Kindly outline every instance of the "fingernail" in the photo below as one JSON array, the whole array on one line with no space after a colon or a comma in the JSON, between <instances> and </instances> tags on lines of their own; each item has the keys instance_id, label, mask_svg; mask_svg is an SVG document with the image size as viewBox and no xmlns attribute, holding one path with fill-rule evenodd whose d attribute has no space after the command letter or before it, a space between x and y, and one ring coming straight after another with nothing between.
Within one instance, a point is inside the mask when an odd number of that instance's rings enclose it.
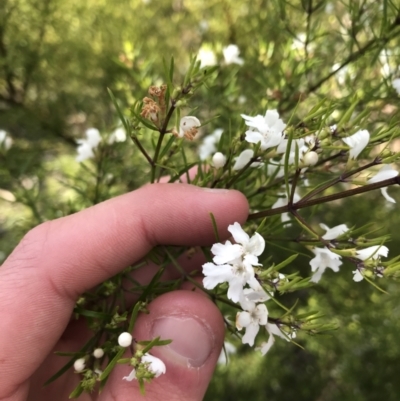
<instances>
[{"instance_id":1,"label":"fingernail","mask_svg":"<svg viewBox=\"0 0 400 401\"><path fill-rule=\"evenodd\" d=\"M214 347L214 337L211 331L201 322L191 317L185 316L172 316L158 319L154 323L152 333L155 337L160 336L161 339L169 339L173 341L166 346L159 347L159 353L162 353L164 358L191 367L201 367L206 361L210 355Z\"/></svg>"},{"instance_id":2,"label":"fingernail","mask_svg":"<svg viewBox=\"0 0 400 401\"><path fill-rule=\"evenodd\" d=\"M198 188L205 192L220 194L225 193L231 192L230 191L229 189L217 188L212 188L200 187Z\"/></svg>"}]
</instances>

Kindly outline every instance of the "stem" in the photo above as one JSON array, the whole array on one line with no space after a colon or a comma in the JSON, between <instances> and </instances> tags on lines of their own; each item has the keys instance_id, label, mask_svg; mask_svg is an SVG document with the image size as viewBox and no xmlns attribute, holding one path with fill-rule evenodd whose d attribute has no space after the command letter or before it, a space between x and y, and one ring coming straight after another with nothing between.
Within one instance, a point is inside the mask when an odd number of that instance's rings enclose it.
<instances>
[{"instance_id":1,"label":"stem","mask_svg":"<svg viewBox=\"0 0 400 401\"><path fill-rule=\"evenodd\" d=\"M312 200L308 200L303 202L302 198L299 202L293 204L292 206L287 205L277 208L265 210L261 212L255 213L249 215L248 220L254 220L260 218L281 214L287 212L292 212L292 210L296 210L317 205L352 196L366 192L396 184L400 185L400 176L399 176L376 183L370 184L360 187L335 194L318 198Z\"/></svg>"},{"instance_id":2,"label":"stem","mask_svg":"<svg viewBox=\"0 0 400 401\"><path fill-rule=\"evenodd\" d=\"M143 155L147 160L151 166L154 166L154 162L152 158L149 155L140 142L137 138L136 136L131 136L131 138L134 143L139 149Z\"/></svg>"},{"instance_id":3,"label":"stem","mask_svg":"<svg viewBox=\"0 0 400 401\"><path fill-rule=\"evenodd\" d=\"M285 177L281 177L281 178L276 179L271 183L265 186L261 187L253 193L252 194L247 197L250 198L266 191L271 188L273 188L277 185L284 181ZM343 156L348 152L346 151L340 151L340 152L329 157L325 159L320 160L314 167L316 167L322 165L328 161L330 161L337 158L338 157ZM289 177L290 181L292 177Z\"/></svg>"},{"instance_id":4,"label":"stem","mask_svg":"<svg viewBox=\"0 0 400 401\"><path fill-rule=\"evenodd\" d=\"M361 166L356 169L343 174L338 177L333 179L322 185L322 186L311 191L302 198L300 202L304 202L318 194L325 191L325 190L338 183L343 182L349 177L369 168L376 165L381 163L380 159L376 158L376 159L369 163L363 166Z\"/></svg>"},{"instance_id":5,"label":"stem","mask_svg":"<svg viewBox=\"0 0 400 401\"><path fill-rule=\"evenodd\" d=\"M296 169L291 188L290 198L288 202L288 205L291 206L293 205L293 202L296 189L298 179L300 175L301 171L301 169Z\"/></svg>"}]
</instances>

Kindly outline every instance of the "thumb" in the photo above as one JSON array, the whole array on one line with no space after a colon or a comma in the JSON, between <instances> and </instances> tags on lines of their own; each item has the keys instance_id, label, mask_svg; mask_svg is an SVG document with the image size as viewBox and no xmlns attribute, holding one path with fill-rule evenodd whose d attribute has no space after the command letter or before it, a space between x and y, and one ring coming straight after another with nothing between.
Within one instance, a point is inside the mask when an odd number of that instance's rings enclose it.
<instances>
[{"instance_id":1,"label":"thumb","mask_svg":"<svg viewBox=\"0 0 400 401\"><path fill-rule=\"evenodd\" d=\"M148 308L150 313L141 315L138 320L133 335L136 341L147 340L157 337L173 340L169 345L154 348L149 352L163 361L166 366L166 373L154 379L145 386L146 391L145 396L140 396L137 382L127 382L121 379L128 375L131 369L129 366L117 366L114 370L107 386L100 396L99 401L103 401L111 399L124 400L135 395L140 399L151 401L165 400L178 401L178 400L193 401L202 400L212 376L221 350L224 338L224 325L222 317L217 307L206 297L200 293L181 290L165 294L152 301Z\"/></svg>"}]
</instances>

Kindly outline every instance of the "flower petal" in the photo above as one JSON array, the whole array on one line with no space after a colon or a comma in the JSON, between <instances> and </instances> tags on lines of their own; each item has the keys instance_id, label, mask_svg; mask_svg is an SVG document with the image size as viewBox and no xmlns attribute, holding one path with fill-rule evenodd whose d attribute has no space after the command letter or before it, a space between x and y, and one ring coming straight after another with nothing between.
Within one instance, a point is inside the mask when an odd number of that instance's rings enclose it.
<instances>
[{"instance_id":1,"label":"flower petal","mask_svg":"<svg viewBox=\"0 0 400 401\"><path fill-rule=\"evenodd\" d=\"M232 235L236 243L238 243L242 245L246 245L249 241L250 238L248 234L246 233L238 222L236 222L232 225L228 225L228 230Z\"/></svg>"}]
</instances>

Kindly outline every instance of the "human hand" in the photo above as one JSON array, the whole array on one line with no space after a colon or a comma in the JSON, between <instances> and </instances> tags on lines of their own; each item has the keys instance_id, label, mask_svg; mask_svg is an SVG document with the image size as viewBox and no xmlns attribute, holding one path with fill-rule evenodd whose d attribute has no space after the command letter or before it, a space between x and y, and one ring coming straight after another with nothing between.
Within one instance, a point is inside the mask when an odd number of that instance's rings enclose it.
<instances>
[{"instance_id":1,"label":"human hand","mask_svg":"<svg viewBox=\"0 0 400 401\"><path fill-rule=\"evenodd\" d=\"M54 355L54 351L78 351L89 337L83 321L70 320L78 296L99 284L145 256L154 246L160 244L194 246L212 244L215 239L209 215L213 213L218 223L221 239L228 236L227 225L235 221L245 222L248 211L247 201L241 193L234 191L204 189L184 184L154 184L107 201L73 215L45 223L30 231L0 268L0 401L65 401L80 379L72 369L47 387L42 387L43 383L65 363L64 359ZM162 359L166 365L166 374L159 377L146 386L145 400L202 400L216 364L224 338L224 324L218 308L205 296L198 292L180 290L162 295L148 305L150 313L139 317L133 335L137 340L147 340L158 336L174 340L169 346L152 348L152 354ZM130 371L130 366L118 365L111 374L104 390L97 396L87 394L81 395L81 400L116 401L141 398L137 383L122 380ZM148 273L144 267L140 274L145 281ZM192 270L201 268L193 265Z\"/></svg>"}]
</instances>

